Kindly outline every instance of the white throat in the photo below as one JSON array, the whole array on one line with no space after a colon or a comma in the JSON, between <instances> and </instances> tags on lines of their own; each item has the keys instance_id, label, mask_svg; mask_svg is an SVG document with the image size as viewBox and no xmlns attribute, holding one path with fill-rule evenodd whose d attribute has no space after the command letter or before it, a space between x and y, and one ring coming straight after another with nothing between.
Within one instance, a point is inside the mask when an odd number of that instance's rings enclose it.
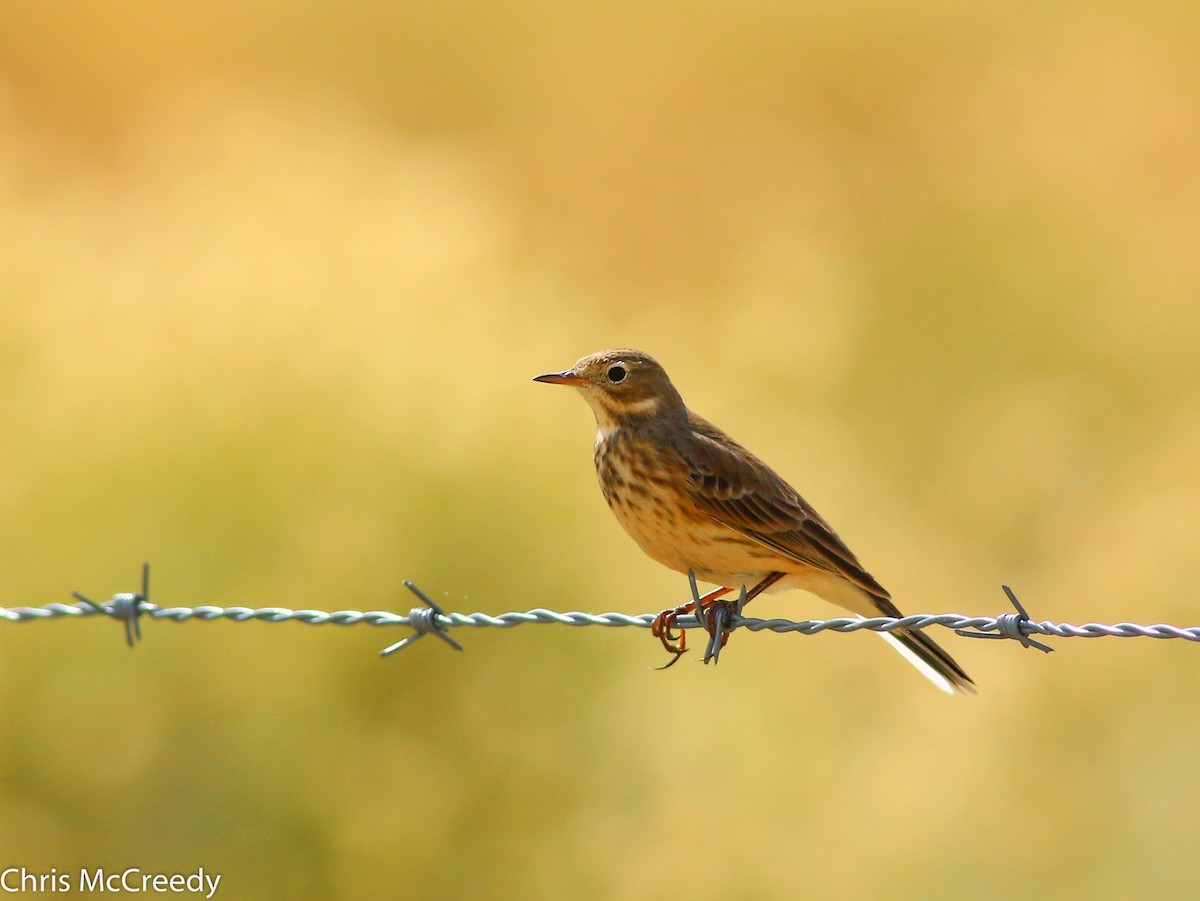
<instances>
[{"instance_id":1,"label":"white throat","mask_svg":"<svg viewBox=\"0 0 1200 901\"><path fill-rule=\"evenodd\" d=\"M591 392L583 389L581 392L593 411L597 423L596 446L600 445L618 430L619 423L602 400ZM648 397L627 407L626 412L635 414L646 413L656 410L661 402L660 398L654 397Z\"/></svg>"}]
</instances>

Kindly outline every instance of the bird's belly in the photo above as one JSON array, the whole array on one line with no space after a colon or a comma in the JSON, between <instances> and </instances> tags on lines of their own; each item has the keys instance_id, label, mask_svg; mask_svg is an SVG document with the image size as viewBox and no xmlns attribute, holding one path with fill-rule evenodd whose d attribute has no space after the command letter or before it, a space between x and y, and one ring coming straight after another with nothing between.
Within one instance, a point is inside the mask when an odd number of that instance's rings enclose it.
<instances>
[{"instance_id":1,"label":"bird's belly","mask_svg":"<svg viewBox=\"0 0 1200 901\"><path fill-rule=\"evenodd\" d=\"M610 507L620 524L646 554L664 566L684 574L694 571L699 580L731 586L755 583L778 566L771 563L777 556L768 549L722 525L701 511L681 503L670 495L669 488L656 487L643 493L623 492L606 493Z\"/></svg>"},{"instance_id":2,"label":"bird's belly","mask_svg":"<svg viewBox=\"0 0 1200 901\"><path fill-rule=\"evenodd\" d=\"M755 582L779 568L780 558L776 553L715 520L694 504L684 475L673 468L679 464L647 453L628 431L620 430L614 433L598 433L595 460L600 486L608 504L621 525L647 555L664 566L684 574L694 571L699 580L733 586Z\"/></svg>"},{"instance_id":3,"label":"bird's belly","mask_svg":"<svg viewBox=\"0 0 1200 901\"><path fill-rule=\"evenodd\" d=\"M844 577L783 556L719 523L700 511L672 510L668 503L648 498L645 503L609 503L619 522L647 555L664 566L681 573L694 572L698 580L737 589L741 586L753 587L770 573L781 572L786 575L767 591L801 589L864 616L878 615L879 611L869 595Z\"/></svg>"}]
</instances>

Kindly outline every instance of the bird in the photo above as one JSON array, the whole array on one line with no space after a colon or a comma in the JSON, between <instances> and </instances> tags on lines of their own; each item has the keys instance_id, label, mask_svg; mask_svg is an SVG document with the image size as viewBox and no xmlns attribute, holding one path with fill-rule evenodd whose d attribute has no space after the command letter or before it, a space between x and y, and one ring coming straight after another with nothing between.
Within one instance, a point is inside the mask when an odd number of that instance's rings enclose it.
<instances>
[{"instance_id":1,"label":"bird","mask_svg":"<svg viewBox=\"0 0 1200 901\"><path fill-rule=\"evenodd\" d=\"M690 604L662 611L654 621L654 632L677 660L686 649L686 637L674 634L675 618L742 588L747 600L767 590L802 589L861 616L902 617L888 593L817 511L782 476L712 423L688 409L663 367L652 356L632 348L606 349L580 358L570 369L535 376L535 382L574 387L588 403L596 419L594 461L601 491L619 523L649 557L670 569L718 586ZM973 680L943 648L921 630L898 629L880 633L935 685L947 693L975 691Z\"/></svg>"}]
</instances>

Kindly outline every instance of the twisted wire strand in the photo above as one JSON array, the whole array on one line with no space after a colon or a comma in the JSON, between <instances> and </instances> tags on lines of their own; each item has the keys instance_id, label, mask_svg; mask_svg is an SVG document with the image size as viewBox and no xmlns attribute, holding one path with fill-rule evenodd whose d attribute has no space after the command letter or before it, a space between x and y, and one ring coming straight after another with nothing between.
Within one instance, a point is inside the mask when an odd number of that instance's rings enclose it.
<instances>
[{"instance_id":1,"label":"twisted wire strand","mask_svg":"<svg viewBox=\"0 0 1200 901\"><path fill-rule=\"evenodd\" d=\"M291 621L311 625L337 625L410 626L422 628L427 608L415 608L407 613L347 610L329 612L313 609L202 605L194 607L164 607L144 601L138 607L139 614L155 620L182 622L194 619L205 621L217 620L279 622ZM499 614L475 613L438 613L436 627L510 628L526 624L546 624L649 628L655 614L556 612L541 607L526 611ZM77 604L53 603L38 607L0 608L0 620L17 622L113 615L113 611L81 602ZM695 617L680 617L681 626L696 627L700 625Z\"/></svg>"},{"instance_id":2,"label":"twisted wire strand","mask_svg":"<svg viewBox=\"0 0 1200 901\"><path fill-rule=\"evenodd\" d=\"M508 628L534 624L650 628L656 614L558 612L543 608L494 614L482 613L438 613L431 624L424 608L415 608L408 613L348 610L328 612L314 609L201 605L193 607L165 607L145 601L138 605L138 613L151 619L183 622L194 619L209 621L225 619L237 622L297 622L309 625L334 625L411 626L427 632L430 628ZM864 618L843 617L820 620L762 619L732 615L728 627L752 631L795 632L810 635L822 632L892 631L896 629L925 629L933 626L992 635L1002 630L1007 613L996 616L974 616L946 613ZM1101 637L1175 639L1200 642L1200 626L1181 627L1168 624L1143 625L1131 622L1074 624L1027 620L1020 620L1022 632L1060 638L1097 638ZM113 615L111 610L82 603L53 603L38 607L0 608L0 621L21 622ZM677 625L682 628L700 628L703 624L697 616L691 614L678 617Z\"/></svg>"},{"instance_id":3,"label":"twisted wire strand","mask_svg":"<svg viewBox=\"0 0 1200 901\"><path fill-rule=\"evenodd\" d=\"M109 602L100 604L75 591L77 604L54 603L39 607L0 608L0 621L23 622L103 615L123 622L127 644L132 647L141 637L141 617L175 622L226 619L236 622L258 621L275 623L289 621L312 625L410 626L414 632L379 652L386 657L431 633L459 652L463 647L447 633L452 627L507 628L531 624L650 628L657 619L657 614L558 612L542 608L498 614L446 612L411 581L403 583L424 605L405 613L347 610L329 612L313 609L203 605L194 607L165 607L149 602L149 564L143 564L141 592L115 594ZM736 604L702 604L694 574L688 574L695 613L675 617L675 628L705 628L711 634L704 660L716 662L728 633L740 627L752 631L797 632L810 635L822 632L921 630L935 625L948 628L965 637L1015 640L1024 646L1050 652L1052 648L1031 638L1032 634L1063 638L1142 637L1200 642L1200 626L1178 627L1167 624L1142 625L1126 622L1113 624L1087 623L1083 625L1033 621L1009 585L1002 586L1015 611L993 617L952 614L921 614L898 617L844 617L822 620L755 619L741 615L747 597L745 586Z\"/></svg>"}]
</instances>

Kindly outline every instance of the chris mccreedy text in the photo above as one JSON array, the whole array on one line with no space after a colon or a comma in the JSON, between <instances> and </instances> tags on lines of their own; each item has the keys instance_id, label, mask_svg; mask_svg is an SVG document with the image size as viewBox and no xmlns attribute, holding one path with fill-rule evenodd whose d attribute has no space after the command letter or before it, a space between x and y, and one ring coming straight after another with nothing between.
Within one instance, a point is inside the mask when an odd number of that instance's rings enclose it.
<instances>
[{"instance_id":1,"label":"chris mccreedy text","mask_svg":"<svg viewBox=\"0 0 1200 901\"><path fill-rule=\"evenodd\" d=\"M107 894L189 894L211 899L215 895L222 877L218 874L209 874L202 868L190 873L150 873L136 867L119 870L81 868L78 873L59 871L53 867L47 872L35 872L22 867L10 867L0 871L0 894L25 894L67 892Z\"/></svg>"}]
</instances>

